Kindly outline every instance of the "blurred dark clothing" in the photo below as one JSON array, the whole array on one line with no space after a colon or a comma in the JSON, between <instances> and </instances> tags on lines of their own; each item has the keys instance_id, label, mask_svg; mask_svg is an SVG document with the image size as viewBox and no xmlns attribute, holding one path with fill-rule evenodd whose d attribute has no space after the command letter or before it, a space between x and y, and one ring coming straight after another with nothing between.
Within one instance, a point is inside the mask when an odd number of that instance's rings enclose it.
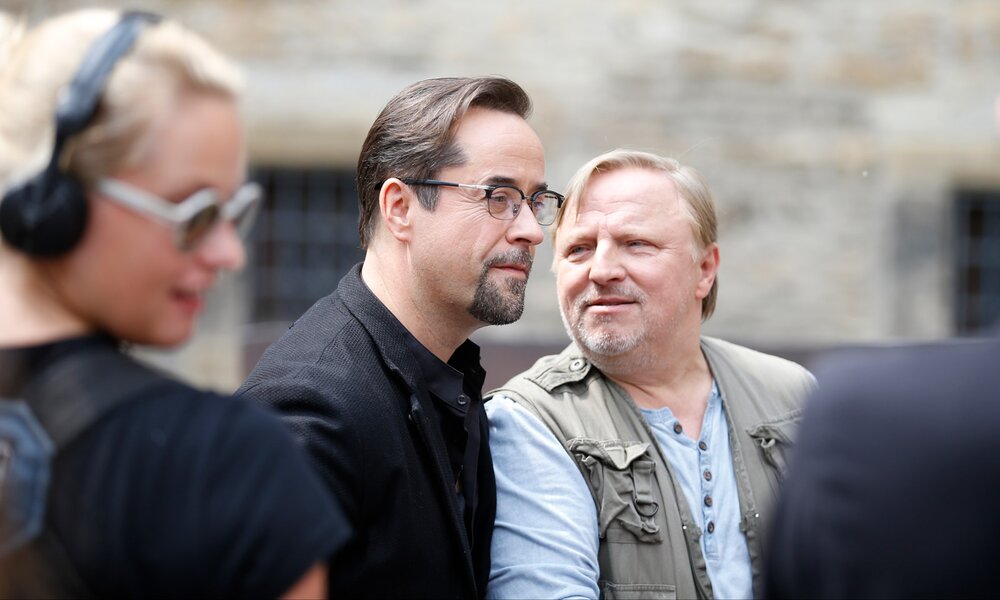
<instances>
[{"instance_id":1,"label":"blurred dark clothing","mask_svg":"<svg viewBox=\"0 0 1000 600\"><path fill-rule=\"evenodd\" d=\"M477 498L470 542L459 499L471 490L460 485L450 458L467 449L463 437L442 432L438 401L429 392L429 376L406 340L412 336L361 280L359 263L340 282L336 291L311 307L263 356L239 393L278 410L286 422L304 442L314 464L333 494L341 501L355 533L330 570L331 597L398 597L473 598L484 595L489 571L489 554L495 510L495 486L486 419L480 403L473 407L479 434L474 494ZM451 363L465 369L463 390L482 381L482 369L455 355ZM457 354L475 351L478 364L478 350L468 341ZM450 452L448 442L461 445Z\"/></svg>"},{"instance_id":2,"label":"blurred dark clothing","mask_svg":"<svg viewBox=\"0 0 1000 600\"><path fill-rule=\"evenodd\" d=\"M470 544L475 545L475 517L478 507L478 470L482 451L489 453L488 444L481 439L482 391L485 373L480 364L479 346L466 339L446 364L439 359L407 331L404 340L418 364L426 382L429 395L434 400L429 416L441 431L448 454L452 477Z\"/></svg>"},{"instance_id":3,"label":"blurred dark clothing","mask_svg":"<svg viewBox=\"0 0 1000 600\"><path fill-rule=\"evenodd\" d=\"M112 409L55 457L45 516L47 533L52 535L90 594L100 597L201 597L266 598L278 596L298 581L314 564L328 558L346 537L347 522L313 473L301 449L273 415L234 399L198 390L138 365L151 384ZM0 350L4 364L28 364L35 373L80 352L115 352L115 342L108 337L90 336L35 347ZM36 588L33 566L38 557L31 544L0 563L3 596L22 597ZM15 390L8 373L0 374L0 395L16 398ZM118 371L105 374L114 379Z\"/></svg>"},{"instance_id":4,"label":"blurred dark clothing","mask_svg":"<svg viewBox=\"0 0 1000 600\"><path fill-rule=\"evenodd\" d=\"M995 338L949 342L892 349L855 351L833 357L818 369L819 393L810 401L775 522L767 566L766 592L770 598L953 597L991 597L997 588L994 567L1000 563L1000 433L1000 341Z\"/></svg>"}]
</instances>

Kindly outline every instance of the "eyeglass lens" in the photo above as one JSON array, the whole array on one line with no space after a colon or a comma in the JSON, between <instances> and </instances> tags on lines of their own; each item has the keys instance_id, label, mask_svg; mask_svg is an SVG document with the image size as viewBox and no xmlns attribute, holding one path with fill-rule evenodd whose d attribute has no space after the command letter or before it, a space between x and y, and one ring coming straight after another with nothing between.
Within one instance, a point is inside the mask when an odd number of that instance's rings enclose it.
<instances>
[{"instance_id":1,"label":"eyeglass lens","mask_svg":"<svg viewBox=\"0 0 1000 600\"><path fill-rule=\"evenodd\" d=\"M212 230L219 221L221 212L218 204L213 204L205 207L192 216L183 226L182 241L182 247L185 249L193 249Z\"/></svg>"},{"instance_id":2,"label":"eyeglass lens","mask_svg":"<svg viewBox=\"0 0 1000 600\"><path fill-rule=\"evenodd\" d=\"M487 202L488 209L492 216L502 219L514 219L520 208L523 197L518 188L501 186L493 189ZM553 223L558 204L558 195L548 192L541 192L526 200L532 212L540 224L547 225Z\"/></svg>"},{"instance_id":3,"label":"eyeglass lens","mask_svg":"<svg viewBox=\"0 0 1000 600\"><path fill-rule=\"evenodd\" d=\"M208 205L193 215L183 226L181 238L182 248L189 250L197 246L223 219L231 222L241 236L246 234L251 224L252 219L255 214L256 198L245 200L234 198L228 203L239 203L239 205L233 205L235 212L226 211L217 204Z\"/></svg>"}]
</instances>

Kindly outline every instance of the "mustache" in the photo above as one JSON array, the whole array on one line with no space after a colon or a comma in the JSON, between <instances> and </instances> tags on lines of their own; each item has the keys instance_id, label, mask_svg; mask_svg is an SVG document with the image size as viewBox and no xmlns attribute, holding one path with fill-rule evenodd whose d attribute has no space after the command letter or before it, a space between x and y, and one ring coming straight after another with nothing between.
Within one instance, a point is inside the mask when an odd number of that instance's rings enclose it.
<instances>
[{"instance_id":1,"label":"mustache","mask_svg":"<svg viewBox=\"0 0 1000 600\"><path fill-rule=\"evenodd\" d=\"M499 265L516 265L525 267L530 272L533 262L533 257L529 251L522 249L514 249L505 251L491 257L484 263L484 270Z\"/></svg>"}]
</instances>

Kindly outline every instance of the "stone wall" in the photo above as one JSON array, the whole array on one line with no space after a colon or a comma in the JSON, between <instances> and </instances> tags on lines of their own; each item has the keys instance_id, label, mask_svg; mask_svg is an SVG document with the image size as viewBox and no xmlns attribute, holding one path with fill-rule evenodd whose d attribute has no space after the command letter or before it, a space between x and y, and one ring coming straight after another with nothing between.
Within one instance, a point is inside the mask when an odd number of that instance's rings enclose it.
<instances>
[{"instance_id":1,"label":"stone wall","mask_svg":"<svg viewBox=\"0 0 1000 600\"><path fill-rule=\"evenodd\" d=\"M536 102L532 122L546 144L549 182L559 189L579 164L600 152L622 146L673 155L701 170L714 190L721 215L721 297L708 332L756 345L802 347L948 335L952 330L951 201L958 186L1000 187L1000 144L994 128L993 102L1000 89L1000 4L994 0L727 0L723 2L651 0L571 0L480 2L429 0L306 1L284 0L160 1L128 2L172 14L202 32L244 64L249 74L246 107L254 161L352 167L367 127L386 100L414 79L448 75L503 74L523 84ZM476 334L485 343L519 340L548 345L565 337L555 305L547 242L529 286L529 307L521 323ZM241 324L240 292L224 291L205 339L224 340ZM81 3L55 0L0 0L0 5L37 18Z\"/></svg>"}]
</instances>

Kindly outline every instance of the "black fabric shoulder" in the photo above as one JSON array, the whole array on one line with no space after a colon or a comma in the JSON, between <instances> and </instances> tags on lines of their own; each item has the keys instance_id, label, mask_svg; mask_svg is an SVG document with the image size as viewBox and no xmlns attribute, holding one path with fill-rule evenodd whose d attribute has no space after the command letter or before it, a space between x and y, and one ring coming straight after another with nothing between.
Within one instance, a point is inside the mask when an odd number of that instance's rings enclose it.
<instances>
[{"instance_id":1,"label":"black fabric shoulder","mask_svg":"<svg viewBox=\"0 0 1000 600\"><path fill-rule=\"evenodd\" d=\"M84 435L56 461L50 520L93 589L101 596L208 597L275 597L285 591L314 564L328 557L346 536L346 527L337 507L308 468L304 456L278 421L259 407L173 382L159 388L155 397L136 398Z\"/></svg>"}]
</instances>

